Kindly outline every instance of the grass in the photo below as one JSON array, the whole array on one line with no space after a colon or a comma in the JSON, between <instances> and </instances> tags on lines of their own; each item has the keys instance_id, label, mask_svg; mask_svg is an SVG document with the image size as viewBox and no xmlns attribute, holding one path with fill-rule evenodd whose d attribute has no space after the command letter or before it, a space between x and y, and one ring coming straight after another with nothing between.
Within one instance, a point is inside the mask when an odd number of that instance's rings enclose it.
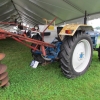
<instances>
[{"instance_id":1,"label":"grass","mask_svg":"<svg viewBox=\"0 0 100 100\"><path fill-rule=\"evenodd\" d=\"M35 69L31 68L30 65L31 62L33 58L31 56L30 49L23 45L11 39L8 39L4 40L0 40L0 52L4 52L6 55L6 56L2 61L2 63L6 64L8 66L8 70L7 70L9 74L10 86L6 88L0 88L0 100L100 100L100 63L97 56L97 52L94 51L93 58L93 60L89 69L85 74L75 79L68 79L63 75L59 66L59 63L55 62L49 65L45 66L39 66Z\"/></svg>"}]
</instances>

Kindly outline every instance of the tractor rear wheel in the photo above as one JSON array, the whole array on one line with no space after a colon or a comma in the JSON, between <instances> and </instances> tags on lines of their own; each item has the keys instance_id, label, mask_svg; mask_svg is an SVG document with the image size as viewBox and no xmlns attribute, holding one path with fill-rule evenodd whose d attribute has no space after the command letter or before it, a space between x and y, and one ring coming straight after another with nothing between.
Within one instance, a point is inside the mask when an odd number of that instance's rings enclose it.
<instances>
[{"instance_id":1,"label":"tractor rear wheel","mask_svg":"<svg viewBox=\"0 0 100 100\"><path fill-rule=\"evenodd\" d=\"M59 55L60 60L61 64L61 68L64 75L68 78L74 78L81 75L85 73L90 65L92 58L93 48L91 39L89 35L84 33L77 32L74 36L66 36L63 41L63 43L61 47L61 51Z\"/></svg>"}]
</instances>

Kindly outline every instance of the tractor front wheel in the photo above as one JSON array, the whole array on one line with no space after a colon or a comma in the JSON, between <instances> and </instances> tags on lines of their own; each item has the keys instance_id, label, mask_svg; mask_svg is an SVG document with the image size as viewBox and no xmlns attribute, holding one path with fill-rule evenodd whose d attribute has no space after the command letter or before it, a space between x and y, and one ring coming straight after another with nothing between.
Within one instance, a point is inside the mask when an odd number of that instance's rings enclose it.
<instances>
[{"instance_id":1,"label":"tractor front wheel","mask_svg":"<svg viewBox=\"0 0 100 100\"><path fill-rule=\"evenodd\" d=\"M34 59L35 60L39 62L41 64L45 63L46 62L50 62L52 60L48 58L46 58L41 54L37 54L33 52L35 51L31 49L32 56ZM37 33L36 35L33 35L32 39L34 39L42 41L42 37ZM37 45L33 43L30 45L34 47ZM38 46L38 49L41 50L40 46Z\"/></svg>"},{"instance_id":2,"label":"tractor front wheel","mask_svg":"<svg viewBox=\"0 0 100 100\"><path fill-rule=\"evenodd\" d=\"M62 71L67 78L74 78L81 75L85 73L90 65L92 58L93 48L91 39L89 35L84 33L77 32L74 36L66 36L61 47L61 51L59 55L60 60L61 64L61 67Z\"/></svg>"}]
</instances>

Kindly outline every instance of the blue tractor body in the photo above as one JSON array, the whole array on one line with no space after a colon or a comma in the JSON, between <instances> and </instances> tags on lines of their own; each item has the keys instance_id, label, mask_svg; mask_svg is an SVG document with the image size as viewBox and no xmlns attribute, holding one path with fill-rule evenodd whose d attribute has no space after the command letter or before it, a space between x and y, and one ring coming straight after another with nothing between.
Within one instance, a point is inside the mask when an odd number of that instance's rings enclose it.
<instances>
[{"instance_id":1,"label":"blue tractor body","mask_svg":"<svg viewBox=\"0 0 100 100\"><path fill-rule=\"evenodd\" d=\"M57 40L56 37L53 42L50 44L54 44L55 46L55 48L49 47L45 47L46 53L46 57L45 55L44 59L50 59L51 62L55 60L57 58L60 51L60 49L62 42ZM93 49L97 50L96 49L97 41L99 34L98 32L92 31L86 31L86 34L89 34L92 40L93 45ZM42 52L38 51L34 51L35 55L36 54L42 55Z\"/></svg>"},{"instance_id":2,"label":"blue tractor body","mask_svg":"<svg viewBox=\"0 0 100 100\"><path fill-rule=\"evenodd\" d=\"M93 48L96 49L97 42L99 35L99 33L95 31L86 31L86 34L89 34L91 37L93 45Z\"/></svg>"}]
</instances>

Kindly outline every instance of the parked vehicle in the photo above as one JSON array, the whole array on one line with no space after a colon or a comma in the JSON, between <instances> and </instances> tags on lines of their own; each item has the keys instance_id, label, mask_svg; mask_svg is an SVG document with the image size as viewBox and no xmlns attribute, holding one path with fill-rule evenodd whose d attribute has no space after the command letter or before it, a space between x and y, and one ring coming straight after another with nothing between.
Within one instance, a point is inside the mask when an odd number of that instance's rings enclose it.
<instances>
[{"instance_id":1,"label":"parked vehicle","mask_svg":"<svg viewBox=\"0 0 100 100\"><path fill-rule=\"evenodd\" d=\"M39 63L51 62L57 60L55 59L59 59L60 61L60 66L62 70L62 71L67 78L73 78L81 75L85 73L89 67L91 63L93 53L93 49L97 48L96 47L98 34L94 33L92 26L75 24L70 24L72 25L65 25L64 27L55 27L54 29L56 28L56 31L52 33L52 31L48 30L46 30L50 32L51 33L47 36L44 36L44 40L42 40L42 38L41 34L37 33L37 34L35 33L32 38L38 40L48 42L48 41L56 47L45 47L46 55L43 55L41 51L35 51L31 49L32 55L36 61L41 62ZM34 47L37 45L33 43L30 45ZM38 46L38 49L41 50L41 46ZM41 27L42 26L38 27L41 28ZM50 35L54 34L53 35L53 36ZM52 42L50 41L51 39L52 41Z\"/></svg>"}]
</instances>

